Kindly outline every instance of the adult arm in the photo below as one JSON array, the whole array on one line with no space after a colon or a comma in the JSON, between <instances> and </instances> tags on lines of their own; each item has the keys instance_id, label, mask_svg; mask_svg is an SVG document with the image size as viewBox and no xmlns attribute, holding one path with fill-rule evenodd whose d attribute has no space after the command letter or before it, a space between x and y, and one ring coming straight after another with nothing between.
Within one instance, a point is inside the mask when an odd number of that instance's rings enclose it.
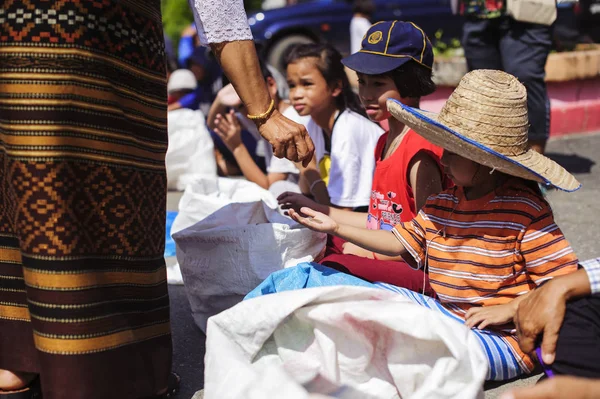
<instances>
[{"instance_id":1,"label":"adult arm","mask_svg":"<svg viewBox=\"0 0 600 399\"><path fill-rule=\"evenodd\" d=\"M586 296L591 293L590 280L585 269L581 269L571 274L556 278L530 293L518 307L514 320L517 330L520 346L525 353L533 353L538 336L543 333L543 338L541 346L543 359L546 364L553 364L555 357L556 345L559 332L563 322L566 308L566 303L570 300Z\"/></svg>"},{"instance_id":2,"label":"adult arm","mask_svg":"<svg viewBox=\"0 0 600 399\"><path fill-rule=\"evenodd\" d=\"M179 42L178 49L178 64L180 68L186 68L188 60L192 54L194 50L194 38L197 34L195 26L190 25L183 31Z\"/></svg>"},{"instance_id":3,"label":"adult arm","mask_svg":"<svg viewBox=\"0 0 600 399\"><path fill-rule=\"evenodd\" d=\"M567 376L557 376L557 377L543 381L533 386L512 390L502 395L500 399L560 399L564 398L575 399L597 399L600 391L600 379L590 379Z\"/></svg>"},{"instance_id":4,"label":"adult arm","mask_svg":"<svg viewBox=\"0 0 600 399\"><path fill-rule=\"evenodd\" d=\"M258 59L243 4L243 0L189 0L193 10L201 42L209 44L227 76L245 105L249 113L253 115L259 115L265 113L270 107L271 99L262 75ZM260 121L257 126L261 134L273 147L274 155L280 158L285 157L296 162L303 162L304 166L310 161L314 152L314 146L304 126L298 124L281 115L278 110L274 110L268 119Z\"/></svg>"}]
</instances>

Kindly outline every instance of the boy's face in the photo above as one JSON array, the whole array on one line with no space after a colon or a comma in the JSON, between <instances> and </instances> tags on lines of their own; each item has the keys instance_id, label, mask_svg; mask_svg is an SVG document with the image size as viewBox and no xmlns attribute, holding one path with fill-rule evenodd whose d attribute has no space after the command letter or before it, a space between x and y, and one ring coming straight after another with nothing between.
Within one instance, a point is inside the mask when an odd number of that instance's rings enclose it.
<instances>
[{"instance_id":1,"label":"boy's face","mask_svg":"<svg viewBox=\"0 0 600 399\"><path fill-rule=\"evenodd\" d=\"M474 181L480 165L470 160L446 150L444 150L443 155L441 159L441 163L444 169L444 173L453 181L456 186L471 187L479 182Z\"/></svg>"},{"instance_id":2,"label":"boy's face","mask_svg":"<svg viewBox=\"0 0 600 399\"><path fill-rule=\"evenodd\" d=\"M392 98L397 100L401 100L400 95L392 78L385 75L369 75L358 73L359 96L368 116L371 120L379 122L391 117L386 105L387 99Z\"/></svg>"}]
</instances>

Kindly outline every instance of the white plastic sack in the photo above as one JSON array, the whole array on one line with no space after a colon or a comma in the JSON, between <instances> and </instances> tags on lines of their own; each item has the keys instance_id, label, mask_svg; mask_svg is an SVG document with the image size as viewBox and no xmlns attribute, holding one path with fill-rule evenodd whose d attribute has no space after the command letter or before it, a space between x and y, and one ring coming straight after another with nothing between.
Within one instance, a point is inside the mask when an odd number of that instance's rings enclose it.
<instances>
[{"instance_id":1,"label":"white plastic sack","mask_svg":"<svg viewBox=\"0 0 600 399\"><path fill-rule=\"evenodd\" d=\"M188 109L180 109L168 112L168 132L169 144L166 156L166 165L168 185L168 189L182 191L188 183L201 176L216 178L217 174L213 141L207 129L204 116L201 111L195 111Z\"/></svg>"},{"instance_id":2,"label":"white plastic sack","mask_svg":"<svg viewBox=\"0 0 600 399\"><path fill-rule=\"evenodd\" d=\"M205 332L208 318L234 305L272 273L283 268L295 266L300 263L313 261L326 245L326 235L302 227L262 201L247 203L231 203L207 217L202 221L173 235L177 248L177 257L181 270L195 323Z\"/></svg>"},{"instance_id":3,"label":"white plastic sack","mask_svg":"<svg viewBox=\"0 0 600 399\"><path fill-rule=\"evenodd\" d=\"M263 189L254 183L241 179L195 176L194 180L188 184L180 200L178 207L179 211L172 225L171 235L203 220L208 216L230 203L239 202L246 202L263 201L271 207L277 207L277 202L274 196L268 191ZM167 262L167 272L168 284L177 285L182 285L183 281L178 261Z\"/></svg>"},{"instance_id":4,"label":"white plastic sack","mask_svg":"<svg viewBox=\"0 0 600 399\"><path fill-rule=\"evenodd\" d=\"M263 201L273 208L277 207L277 202L274 196L268 191L263 189L254 183L241 179L200 177L188 184L180 200L178 210L179 213L173 223L172 229L172 233L178 232L203 220L208 216L230 203Z\"/></svg>"},{"instance_id":5,"label":"white plastic sack","mask_svg":"<svg viewBox=\"0 0 600 399\"><path fill-rule=\"evenodd\" d=\"M487 370L487 360L473 332L454 320L418 305L399 295L382 289L346 286L334 286L291 291L268 295L245 301L209 319L205 361L205 399L228 398L266 398L277 397L289 399L316 397L357 398L412 398L467 399L483 397L483 385Z\"/></svg>"}]
</instances>

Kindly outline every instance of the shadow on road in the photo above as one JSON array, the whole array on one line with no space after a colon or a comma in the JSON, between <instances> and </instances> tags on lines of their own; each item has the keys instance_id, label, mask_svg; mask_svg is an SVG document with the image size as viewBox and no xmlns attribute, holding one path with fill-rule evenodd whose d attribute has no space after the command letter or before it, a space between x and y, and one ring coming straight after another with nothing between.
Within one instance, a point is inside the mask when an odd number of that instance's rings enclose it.
<instances>
[{"instance_id":1,"label":"shadow on road","mask_svg":"<svg viewBox=\"0 0 600 399\"><path fill-rule=\"evenodd\" d=\"M206 337L199 328L195 324L191 314L191 310L183 286L177 286L169 285L169 291L171 306L171 316L172 334L174 350L173 357L173 370L181 376L181 388L177 398L186 399L190 399L199 390L203 389L204 385L204 366L205 344Z\"/></svg>"},{"instance_id":2,"label":"shadow on road","mask_svg":"<svg viewBox=\"0 0 600 399\"><path fill-rule=\"evenodd\" d=\"M556 162L567 170L573 174L587 174L591 173L591 169L597 163L591 159L575 154L567 154L553 153L551 152L544 154L548 157Z\"/></svg>"}]
</instances>

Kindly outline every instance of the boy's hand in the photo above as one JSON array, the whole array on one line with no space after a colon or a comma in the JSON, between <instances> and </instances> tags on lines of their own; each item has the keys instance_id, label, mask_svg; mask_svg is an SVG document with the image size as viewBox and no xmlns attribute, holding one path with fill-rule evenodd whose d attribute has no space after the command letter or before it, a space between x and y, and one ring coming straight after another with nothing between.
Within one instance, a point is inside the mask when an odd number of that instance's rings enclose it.
<instances>
[{"instance_id":1,"label":"boy's hand","mask_svg":"<svg viewBox=\"0 0 600 399\"><path fill-rule=\"evenodd\" d=\"M330 234L335 234L339 227L335 221L328 216L322 213L314 211L314 210L306 207L302 207L300 212L307 217L302 216L297 212L292 209L289 210L289 215L292 219L314 231Z\"/></svg>"},{"instance_id":2,"label":"boy's hand","mask_svg":"<svg viewBox=\"0 0 600 399\"><path fill-rule=\"evenodd\" d=\"M473 307L467 311L465 319L465 325L470 328L476 327L479 329L484 329L488 326L495 325L501 325L511 323L516 312L514 303L507 303L509 304L480 307Z\"/></svg>"},{"instance_id":3,"label":"boy's hand","mask_svg":"<svg viewBox=\"0 0 600 399\"><path fill-rule=\"evenodd\" d=\"M305 207L313 209L323 213L324 209L320 209L321 205L310 199L302 194L291 192L285 192L277 198L279 204L283 210L288 210L292 209L299 213L301 208Z\"/></svg>"},{"instance_id":4,"label":"boy's hand","mask_svg":"<svg viewBox=\"0 0 600 399\"><path fill-rule=\"evenodd\" d=\"M214 130L230 151L233 151L242 144L241 133L241 126L233 110L224 116L218 113L214 122L215 126Z\"/></svg>"}]
</instances>

